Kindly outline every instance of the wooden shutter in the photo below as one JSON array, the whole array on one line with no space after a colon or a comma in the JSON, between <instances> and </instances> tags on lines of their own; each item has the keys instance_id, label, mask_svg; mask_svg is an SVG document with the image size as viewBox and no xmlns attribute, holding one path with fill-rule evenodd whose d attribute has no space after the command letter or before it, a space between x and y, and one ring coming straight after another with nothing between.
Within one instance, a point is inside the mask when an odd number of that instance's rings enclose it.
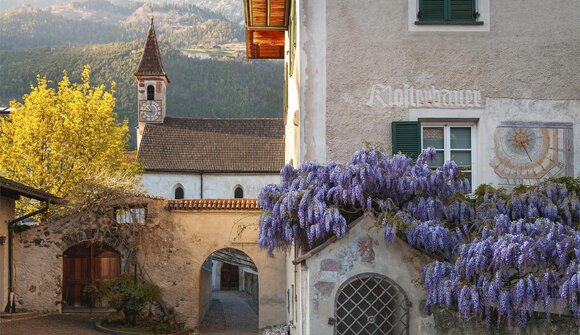
<instances>
[{"instance_id":1,"label":"wooden shutter","mask_svg":"<svg viewBox=\"0 0 580 335\"><path fill-rule=\"evenodd\" d=\"M416 121L400 121L392 123L392 140L393 154L402 153L414 159L416 159L421 150L421 131L420 122Z\"/></svg>"},{"instance_id":2,"label":"wooden shutter","mask_svg":"<svg viewBox=\"0 0 580 335\"><path fill-rule=\"evenodd\" d=\"M471 21L475 20L474 16L475 0L450 0L450 19L453 21Z\"/></svg>"},{"instance_id":3,"label":"wooden shutter","mask_svg":"<svg viewBox=\"0 0 580 335\"><path fill-rule=\"evenodd\" d=\"M420 0L420 8L421 14L420 21L445 21L445 0Z\"/></svg>"}]
</instances>

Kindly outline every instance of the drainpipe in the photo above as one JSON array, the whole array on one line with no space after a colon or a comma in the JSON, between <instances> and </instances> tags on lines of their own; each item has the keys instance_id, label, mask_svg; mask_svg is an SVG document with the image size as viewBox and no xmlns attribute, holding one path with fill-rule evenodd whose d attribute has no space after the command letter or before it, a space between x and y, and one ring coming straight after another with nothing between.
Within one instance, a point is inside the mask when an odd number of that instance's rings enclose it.
<instances>
[{"instance_id":1,"label":"drainpipe","mask_svg":"<svg viewBox=\"0 0 580 335\"><path fill-rule=\"evenodd\" d=\"M200 174L200 198L203 199L203 171L201 171Z\"/></svg>"},{"instance_id":2,"label":"drainpipe","mask_svg":"<svg viewBox=\"0 0 580 335\"><path fill-rule=\"evenodd\" d=\"M44 206L41 208L17 218L8 221L8 302L3 312L14 313L16 312L13 288L13 235L14 225L18 222L33 216L37 215L46 211L49 207L50 202L45 202Z\"/></svg>"}]
</instances>

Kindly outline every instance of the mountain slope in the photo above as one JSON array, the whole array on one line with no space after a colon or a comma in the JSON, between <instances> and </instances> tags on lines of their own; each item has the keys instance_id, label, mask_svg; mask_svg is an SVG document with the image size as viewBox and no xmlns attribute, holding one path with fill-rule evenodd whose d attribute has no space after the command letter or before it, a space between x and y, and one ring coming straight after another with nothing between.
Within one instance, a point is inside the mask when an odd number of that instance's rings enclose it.
<instances>
[{"instance_id":1,"label":"mountain slope","mask_svg":"<svg viewBox=\"0 0 580 335\"><path fill-rule=\"evenodd\" d=\"M196 60L187 57L163 44L165 69L172 82L168 87L167 105L168 115L196 117L282 117L283 73L280 62L268 61L253 63L238 61ZM117 43L88 46L54 47L0 51L0 78L7 78L0 81L0 105L7 104L8 99L19 98L29 90L30 85L34 83L37 73L55 82L62 78L62 71L66 69L73 80L78 80L84 64L90 64L93 69L93 78L96 83L105 83L116 82L117 113L120 119L129 118L131 129L136 125L137 110L136 95L136 83L133 76L142 52L142 42L137 41L128 43Z\"/></svg>"}]
</instances>

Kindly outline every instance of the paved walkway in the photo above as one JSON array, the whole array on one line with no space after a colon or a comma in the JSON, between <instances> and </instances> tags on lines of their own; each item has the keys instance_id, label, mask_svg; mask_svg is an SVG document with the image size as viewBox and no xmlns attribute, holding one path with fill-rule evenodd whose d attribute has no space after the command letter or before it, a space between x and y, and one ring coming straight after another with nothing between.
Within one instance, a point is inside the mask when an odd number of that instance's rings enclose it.
<instances>
[{"instance_id":1,"label":"paved walkway","mask_svg":"<svg viewBox=\"0 0 580 335\"><path fill-rule=\"evenodd\" d=\"M97 319L93 318L89 315L69 315L53 314L24 319L5 321L0 322L0 334L3 335L87 335L104 335L94 329L94 325Z\"/></svg>"},{"instance_id":2,"label":"paved walkway","mask_svg":"<svg viewBox=\"0 0 580 335\"><path fill-rule=\"evenodd\" d=\"M258 334L258 316L254 311L240 296L237 292L219 291L212 293L212 299L218 300L212 302L208 316L214 320L204 320L204 323L207 325L201 334L226 335L254 335ZM223 311L223 320L220 314L220 307ZM221 322L225 322L225 326L220 326Z\"/></svg>"}]
</instances>

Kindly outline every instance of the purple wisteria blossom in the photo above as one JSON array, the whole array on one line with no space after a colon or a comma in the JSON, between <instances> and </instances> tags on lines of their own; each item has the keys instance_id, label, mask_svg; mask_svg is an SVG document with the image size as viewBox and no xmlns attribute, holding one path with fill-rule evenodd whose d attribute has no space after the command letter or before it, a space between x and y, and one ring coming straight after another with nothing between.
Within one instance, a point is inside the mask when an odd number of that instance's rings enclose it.
<instances>
[{"instance_id":1,"label":"purple wisteria blossom","mask_svg":"<svg viewBox=\"0 0 580 335\"><path fill-rule=\"evenodd\" d=\"M564 184L547 183L511 194L492 189L476 197L466 196L471 187L455 162L449 161L439 168L433 170L429 164L435 158L436 150L428 148L414 161L403 155L389 156L379 148L367 147L355 153L349 163L306 163L298 168L287 165L281 170L281 184L265 186L258 199L263 211L260 221L259 244L271 254L276 248L286 248L295 243L304 249L309 249L332 236L343 237L352 219L366 213L376 218L378 226L384 228L384 237L387 244L398 238L436 259L423 268L422 279L427 299L426 306L449 306L457 309L461 318L481 317L489 324L493 321L523 327L535 311L568 313L580 319L580 201L576 193L567 189Z\"/></svg>"}]
</instances>

